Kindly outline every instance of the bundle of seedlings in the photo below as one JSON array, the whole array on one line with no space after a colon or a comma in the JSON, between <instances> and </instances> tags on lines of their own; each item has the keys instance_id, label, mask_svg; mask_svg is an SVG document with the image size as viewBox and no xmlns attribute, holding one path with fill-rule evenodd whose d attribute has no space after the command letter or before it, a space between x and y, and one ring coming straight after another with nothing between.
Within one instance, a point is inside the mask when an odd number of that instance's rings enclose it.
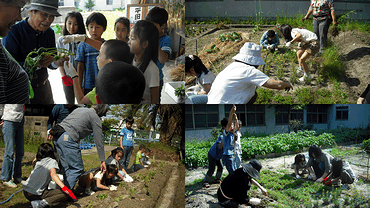
<instances>
[{"instance_id":1,"label":"bundle of seedlings","mask_svg":"<svg viewBox=\"0 0 370 208\"><path fill-rule=\"evenodd\" d=\"M39 49L35 49L28 54L25 60L24 64L24 68L29 75L31 81L32 80L37 78L36 72L38 67L38 63L43 57L48 55L53 56L53 60L56 61L60 60L63 56L64 57L71 55L75 55L70 51L66 49L60 48L48 48L40 47Z\"/></svg>"},{"instance_id":2,"label":"bundle of seedlings","mask_svg":"<svg viewBox=\"0 0 370 208\"><path fill-rule=\"evenodd\" d=\"M170 76L172 81L185 81L185 65L181 63L177 64L174 68L172 68L170 72Z\"/></svg>"}]
</instances>

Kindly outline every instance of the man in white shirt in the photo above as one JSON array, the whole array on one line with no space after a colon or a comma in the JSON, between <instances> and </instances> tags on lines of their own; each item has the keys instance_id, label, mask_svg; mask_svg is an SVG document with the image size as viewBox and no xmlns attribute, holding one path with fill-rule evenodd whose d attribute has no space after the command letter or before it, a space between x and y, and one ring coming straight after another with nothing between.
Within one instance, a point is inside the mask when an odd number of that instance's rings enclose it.
<instances>
[{"instance_id":1,"label":"man in white shirt","mask_svg":"<svg viewBox=\"0 0 370 208\"><path fill-rule=\"evenodd\" d=\"M261 46L247 41L240 50L240 53L233 57L234 62L232 63L221 72L218 75L213 83L210 91L208 95L208 104L225 104L229 103L236 104L253 104L257 96L256 92L256 87L260 87L262 86L267 88L280 90L284 89L288 91L293 88L289 82L279 81L270 78L262 72L257 69L259 65L264 65L265 63L261 57Z\"/></svg>"}]
</instances>

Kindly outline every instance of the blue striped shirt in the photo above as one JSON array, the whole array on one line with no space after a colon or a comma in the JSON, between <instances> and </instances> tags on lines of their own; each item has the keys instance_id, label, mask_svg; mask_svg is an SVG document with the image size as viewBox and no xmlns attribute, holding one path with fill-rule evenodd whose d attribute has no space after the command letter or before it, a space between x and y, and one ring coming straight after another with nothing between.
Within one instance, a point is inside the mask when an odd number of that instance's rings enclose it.
<instances>
[{"instance_id":1,"label":"blue striped shirt","mask_svg":"<svg viewBox=\"0 0 370 208\"><path fill-rule=\"evenodd\" d=\"M97 59L96 59L99 54L99 50L97 50L91 46L83 42L81 42L78 46L76 59L75 59L77 62L81 62L85 64L85 70L84 68L82 87L86 89L91 89L95 87L95 80L97 76L99 69L98 71ZM103 40L104 44L105 40Z\"/></svg>"}]
</instances>

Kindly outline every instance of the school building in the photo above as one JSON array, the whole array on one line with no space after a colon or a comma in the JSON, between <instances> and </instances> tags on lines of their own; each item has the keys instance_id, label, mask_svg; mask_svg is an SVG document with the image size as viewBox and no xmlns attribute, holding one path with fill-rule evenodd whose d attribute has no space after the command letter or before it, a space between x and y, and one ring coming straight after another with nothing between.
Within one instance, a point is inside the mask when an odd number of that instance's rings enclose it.
<instances>
[{"instance_id":1,"label":"school building","mask_svg":"<svg viewBox=\"0 0 370 208\"><path fill-rule=\"evenodd\" d=\"M139 4L140 0L92 0L95 5L92 10L106 10L123 9L127 8L127 4ZM71 7L75 7L84 10L86 10L85 5L88 0L59 0L59 6ZM159 0L146 0L145 3L148 4L159 3Z\"/></svg>"},{"instance_id":2,"label":"school building","mask_svg":"<svg viewBox=\"0 0 370 208\"><path fill-rule=\"evenodd\" d=\"M250 18L256 18L259 16L265 18L270 18L274 19L278 16L294 16L297 14L301 14L305 15L307 12L310 4L310 0L275 1L273 0L185 0L186 13L185 14L186 20L191 20L195 19L200 20L214 19L218 18L236 20ZM351 18L362 20L370 20L370 0L334 0L336 15L345 14L351 11L355 10L357 14L351 14Z\"/></svg>"},{"instance_id":3,"label":"school building","mask_svg":"<svg viewBox=\"0 0 370 208\"><path fill-rule=\"evenodd\" d=\"M236 105L237 109L236 112L238 119L242 121L243 125L241 132L273 134L271 133L289 133L288 124L290 120L301 120L307 125L311 125L316 129L333 129L345 127L352 128L358 127L363 128L369 127L370 123L370 105L345 104L325 105L312 105L300 106L278 105L240 105ZM207 140L211 137L211 133L212 128L217 127L218 123L225 117L228 118L230 110L233 105L226 104L224 105L185 105L185 137L186 141L199 140Z\"/></svg>"}]
</instances>

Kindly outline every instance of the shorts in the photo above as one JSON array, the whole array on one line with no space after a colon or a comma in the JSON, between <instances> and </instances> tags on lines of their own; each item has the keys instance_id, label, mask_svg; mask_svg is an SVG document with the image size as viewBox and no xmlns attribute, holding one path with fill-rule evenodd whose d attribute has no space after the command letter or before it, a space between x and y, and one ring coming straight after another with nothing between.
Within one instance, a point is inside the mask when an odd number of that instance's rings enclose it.
<instances>
[{"instance_id":1,"label":"shorts","mask_svg":"<svg viewBox=\"0 0 370 208\"><path fill-rule=\"evenodd\" d=\"M312 55L314 55L319 51L320 47L317 41L315 40L310 40L312 41L303 44L301 48L302 49L303 49Z\"/></svg>"}]
</instances>

